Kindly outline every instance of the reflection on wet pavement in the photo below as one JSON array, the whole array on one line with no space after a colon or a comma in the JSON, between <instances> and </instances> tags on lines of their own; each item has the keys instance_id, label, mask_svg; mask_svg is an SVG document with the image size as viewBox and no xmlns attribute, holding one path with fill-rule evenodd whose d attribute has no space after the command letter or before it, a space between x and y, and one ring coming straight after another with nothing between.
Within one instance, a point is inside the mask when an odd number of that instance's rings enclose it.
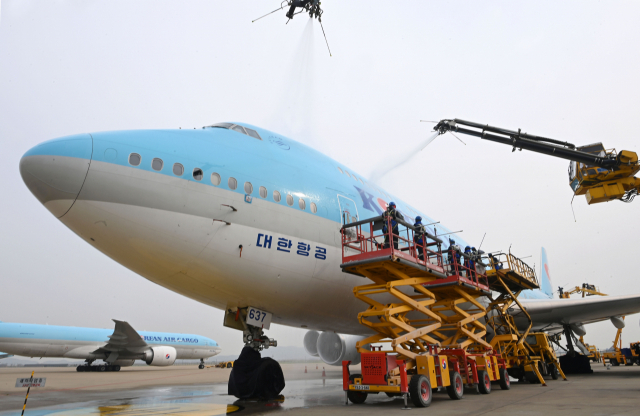
<instances>
[{"instance_id":1,"label":"reflection on wet pavement","mask_svg":"<svg viewBox=\"0 0 640 416\"><path fill-rule=\"evenodd\" d=\"M98 415L119 416L178 415L209 416L235 413L248 414L259 414L290 409L298 407L313 407L321 405L339 405L343 402L342 381L338 379L331 380L290 380L283 392L284 400L263 401L239 400L227 394L227 384L158 387L121 391L107 391L95 392L90 396L95 400L29 409L28 416L59 415ZM57 391L56 398L58 403L71 401L79 392L67 391ZM16 412L0 412L0 416L12 415Z\"/></svg>"}]
</instances>

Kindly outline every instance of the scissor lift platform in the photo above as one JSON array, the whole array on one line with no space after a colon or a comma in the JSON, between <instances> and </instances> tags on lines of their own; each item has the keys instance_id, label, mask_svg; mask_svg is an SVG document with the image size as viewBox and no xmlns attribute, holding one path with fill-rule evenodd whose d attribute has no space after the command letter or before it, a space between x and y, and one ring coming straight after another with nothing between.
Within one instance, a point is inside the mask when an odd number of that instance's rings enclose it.
<instances>
[{"instance_id":1,"label":"scissor lift platform","mask_svg":"<svg viewBox=\"0 0 640 416\"><path fill-rule=\"evenodd\" d=\"M359 322L376 333L356 344L363 363L363 375L348 374L348 362L344 362L345 393L352 402L361 404L369 393L385 392L406 395L410 393L414 405L422 407L430 403L431 386L446 387L452 398L462 398L464 384L477 386L481 393L490 393L492 381L501 380L501 386L508 381L505 368L492 353L490 344L484 340L487 330L483 323L487 310L477 298L491 294L487 276L468 263L444 263L441 247L442 241L436 236L424 232L421 239L416 239L415 228L401 220L397 220L404 228L402 234L393 234L389 218L378 217L342 226L343 259L341 267L345 272L368 278L373 283L354 287L354 295L370 307L358 315ZM365 363L375 358L366 346L379 342L390 346L386 350L376 352L376 359L385 364L382 376L378 365L373 371ZM377 232L385 222L389 233ZM467 351L472 344L475 350ZM382 237L384 242L377 241Z\"/></svg>"}]
</instances>

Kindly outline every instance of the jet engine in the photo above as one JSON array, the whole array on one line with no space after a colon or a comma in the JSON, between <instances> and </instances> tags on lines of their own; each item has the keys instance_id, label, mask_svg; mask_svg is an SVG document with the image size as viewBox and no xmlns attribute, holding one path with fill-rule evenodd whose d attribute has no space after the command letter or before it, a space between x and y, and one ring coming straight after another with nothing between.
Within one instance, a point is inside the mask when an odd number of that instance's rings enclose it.
<instances>
[{"instance_id":1,"label":"jet engine","mask_svg":"<svg viewBox=\"0 0 640 416\"><path fill-rule=\"evenodd\" d=\"M118 359L111 364L116 365L123 367L133 366L133 365L135 361L134 359Z\"/></svg>"},{"instance_id":2,"label":"jet engine","mask_svg":"<svg viewBox=\"0 0 640 416\"><path fill-rule=\"evenodd\" d=\"M354 364L360 364L360 354L357 353L356 346L357 342L365 338L362 336L338 334L333 332L326 331L321 333L317 336L316 348L317 354L327 365L341 365L342 360L349 360ZM305 335L305 342L307 339L307 335ZM314 336L310 335L309 340Z\"/></svg>"},{"instance_id":3,"label":"jet engine","mask_svg":"<svg viewBox=\"0 0 640 416\"><path fill-rule=\"evenodd\" d=\"M152 347L144 353L144 360L148 365L155 366L169 366L173 365L176 359L177 352L174 347L166 346L161 346L157 347Z\"/></svg>"},{"instance_id":4,"label":"jet engine","mask_svg":"<svg viewBox=\"0 0 640 416\"><path fill-rule=\"evenodd\" d=\"M625 327L625 323L622 316L614 316L610 318L610 319L614 326L618 329L622 329Z\"/></svg>"},{"instance_id":5,"label":"jet engine","mask_svg":"<svg viewBox=\"0 0 640 416\"><path fill-rule=\"evenodd\" d=\"M310 330L305 335L303 341L303 345L305 350L309 355L314 356L318 356L317 341L320 334L318 331Z\"/></svg>"}]
</instances>

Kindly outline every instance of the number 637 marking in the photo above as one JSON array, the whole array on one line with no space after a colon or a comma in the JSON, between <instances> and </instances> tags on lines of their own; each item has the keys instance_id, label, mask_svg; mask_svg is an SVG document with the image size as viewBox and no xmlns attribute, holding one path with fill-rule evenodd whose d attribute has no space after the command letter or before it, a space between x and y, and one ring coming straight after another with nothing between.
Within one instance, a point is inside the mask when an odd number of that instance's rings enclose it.
<instances>
[{"instance_id":1,"label":"number 637 marking","mask_svg":"<svg viewBox=\"0 0 640 416\"><path fill-rule=\"evenodd\" d=\"M249 312L249 318L252 319L262 322L263 322L265 317L266 317L267 313L258 311L259 310L250 309Z\"/></svg>"}]
</instances>

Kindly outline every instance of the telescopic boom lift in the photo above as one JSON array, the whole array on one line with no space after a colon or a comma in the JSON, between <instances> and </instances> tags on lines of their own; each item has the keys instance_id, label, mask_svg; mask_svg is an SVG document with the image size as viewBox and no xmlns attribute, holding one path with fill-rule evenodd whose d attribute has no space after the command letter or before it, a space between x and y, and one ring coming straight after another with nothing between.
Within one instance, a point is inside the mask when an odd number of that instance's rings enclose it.
<instances>
[{"instance_id":1,"label":"telescopic boom lift","mask_svg":"<svg viewBox=\"0 0 640 416\"><path fill-rule=\"evenodd\" d=\"M440 135L449 132L457 132L508 145L513 147L513 152L517 149L523 149L556 157L566 159L571 161L568 172L570 185L575 195L585 195L589 205L617 199L626 202L631 202L638 193L640 186L640 180L634 176L640 169L637 152L625 150L618 152L614 149L605 149L602 143L598 143L577 147L570 143L524 133L520 129L514 131L459 119L443 119L434 128Z\"/></svg>"}]
</instances>

